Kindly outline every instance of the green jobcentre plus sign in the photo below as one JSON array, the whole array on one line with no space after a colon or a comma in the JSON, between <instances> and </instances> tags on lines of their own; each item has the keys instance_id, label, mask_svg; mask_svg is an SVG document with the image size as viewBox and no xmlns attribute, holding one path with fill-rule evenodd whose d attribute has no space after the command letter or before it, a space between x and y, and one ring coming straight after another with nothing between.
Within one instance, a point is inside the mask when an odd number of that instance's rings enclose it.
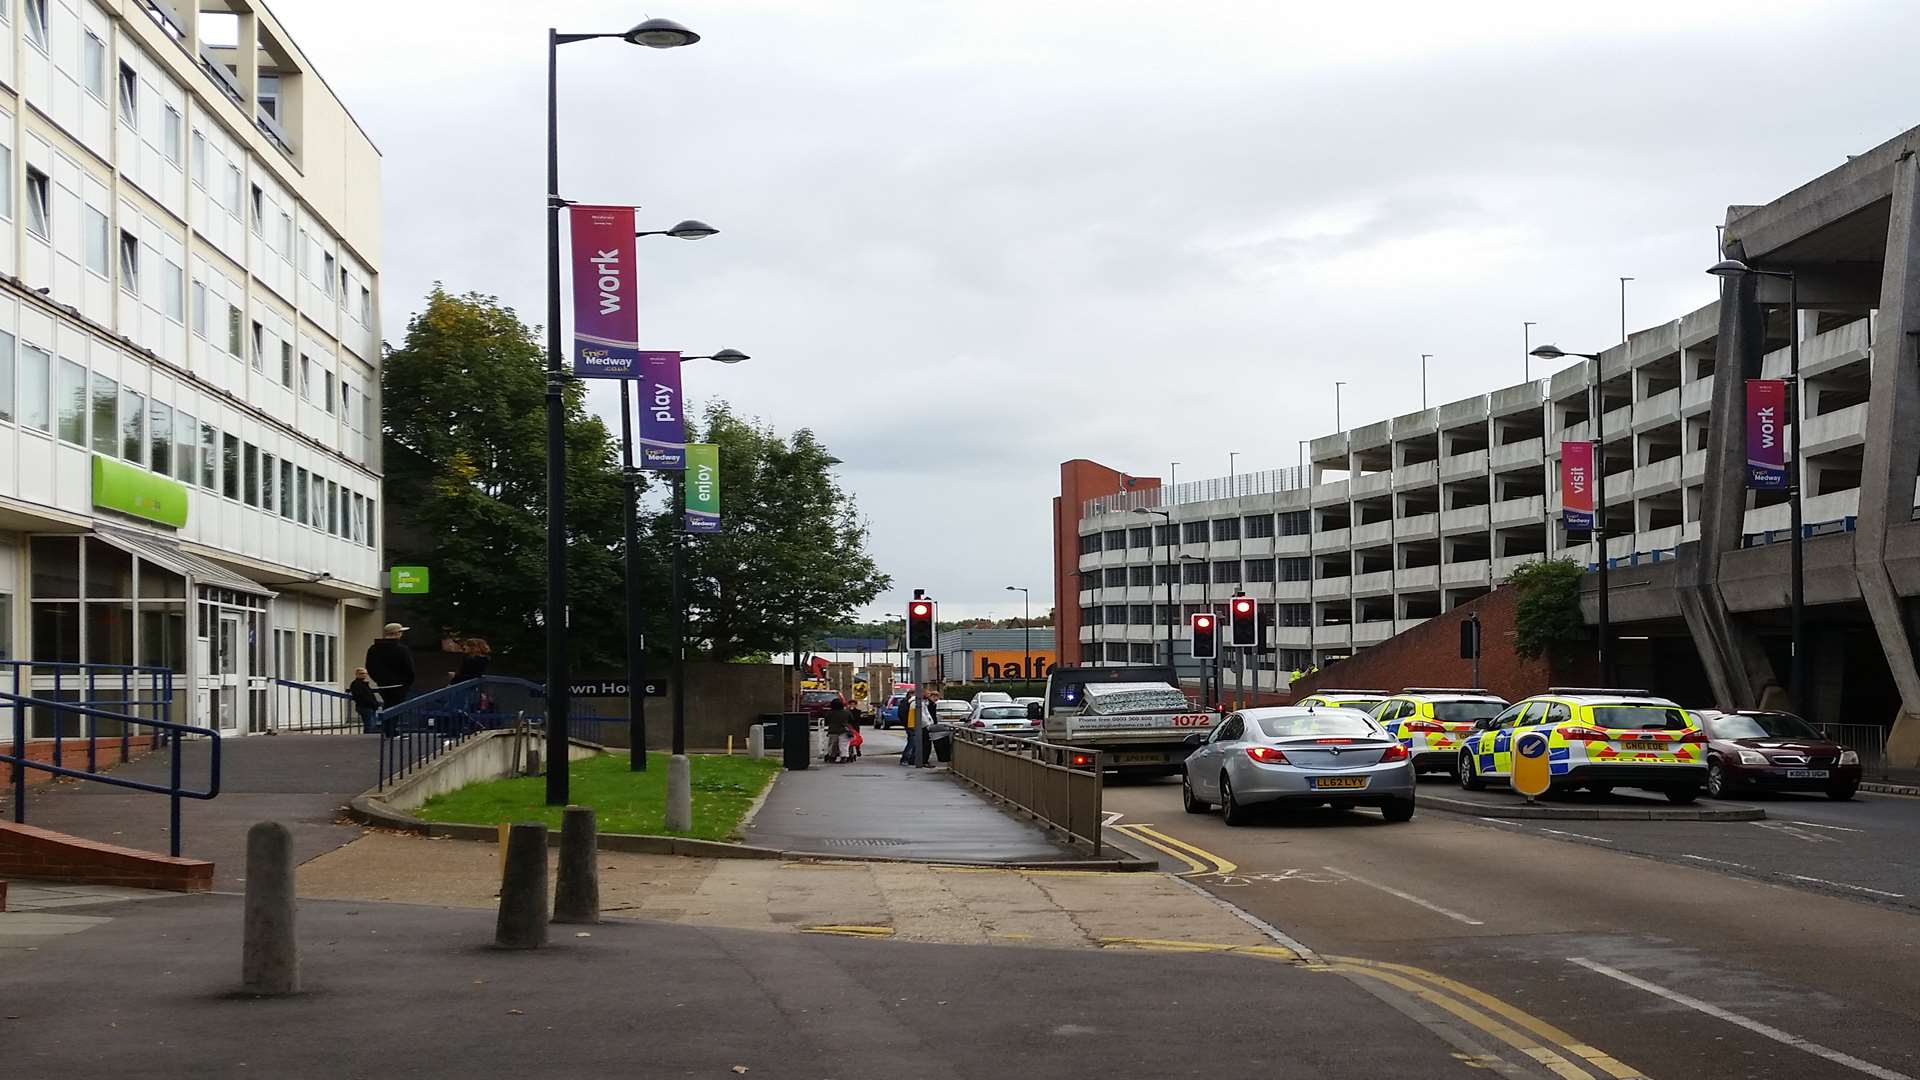
<instances>
[{"instance_id":1,"label":"green jobcentre plus sign","mask_svg":"<svg viewBox=\"0 0 1920 1080\"><path fill-rule=\"evenodd\" d=\"M390 568L390 591L397 594L427 594L429 590L429 568L422 566L395 566Z\"/></svg>"}]
</instances>

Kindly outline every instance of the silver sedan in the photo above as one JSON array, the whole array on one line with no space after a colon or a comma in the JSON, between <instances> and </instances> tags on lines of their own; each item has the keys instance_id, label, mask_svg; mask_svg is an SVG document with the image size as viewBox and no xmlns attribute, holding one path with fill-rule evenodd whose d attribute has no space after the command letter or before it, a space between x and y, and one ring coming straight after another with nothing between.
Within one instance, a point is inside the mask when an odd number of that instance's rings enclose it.
<instances>
[{"instance_id":1,"label":"silver sedan","mask_svg":"<svg viewBox=\"0 0 1920 1080\"><path fill-rule=\"evenodd\" d=\"M1209 734L1193 736L1194 750L1183 764L1183 803L1188 813L1205 813L1218 804L1228 825L1246 824L1253 806L1277 804L1379 807L1388 822L1407 822L1415 810L1415 777L1406 748L1363 711L1341 708L1291 706L1249 709L1231 714Z\"/></svg>"}]
</instances>

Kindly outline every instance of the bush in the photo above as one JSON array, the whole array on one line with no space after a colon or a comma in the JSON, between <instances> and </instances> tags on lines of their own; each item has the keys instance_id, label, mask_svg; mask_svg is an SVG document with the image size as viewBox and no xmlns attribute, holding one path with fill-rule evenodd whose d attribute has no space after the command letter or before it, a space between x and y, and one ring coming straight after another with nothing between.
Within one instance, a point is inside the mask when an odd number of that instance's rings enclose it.
<instances>
[{"instance_id":1,"label":"bush","mask_svg":"<svg viewBox=\"0 0 1920 1080\"><path fill-rule=\"evenodd\" d=\"M1572 646L1590 641L1590 634L1580 610L1579 587L1585 569L1569 558L1526 563L1509 575L1508 583L1517 589L1515 653L1526 659L1537 659L1548 653L1562 655Z\"/></svg>"}]
</instances>

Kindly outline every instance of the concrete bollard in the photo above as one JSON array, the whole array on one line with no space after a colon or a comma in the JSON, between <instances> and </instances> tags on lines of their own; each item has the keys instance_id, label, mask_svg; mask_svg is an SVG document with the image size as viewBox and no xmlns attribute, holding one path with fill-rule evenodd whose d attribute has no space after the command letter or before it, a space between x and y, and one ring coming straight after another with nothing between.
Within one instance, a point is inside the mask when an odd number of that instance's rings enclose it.
<instances>
[{"instance_id":1,"label":"concrete bollard","mask_svg":"<svg viewBox=\"0 0 1920 1080\"><path fill-rule=\"evenodd\" d=\"M245 992L262 995L290 995L299 991L298 957L295 936L294 883L292 837L286 826L277 822L259 822L250 828L247 835L243 936L242 988Z\"/></svg>"},{"instance_id":2,"label":"concrete bollard","mask_svg":"<svg viewBox=\"0 0 1920 1080\"><path fill-rule=\"evenodd\" d=\"M690 771L690 759L682 753L670 756L669 764L665 826L668 831L686 832L691 830L693 821L691 802Z\"/></svg>"},{"instance_id":3,"label":"concrete bollard","mask_svg":"<svg viewBox=\"0 0 1920 1080\"><path fill-rule=\"evenodd\" d=\"M766 753L765 742L765 730L763 724L755 723L749 729L747 738L748 752L749 759L758 760L763 759Z\"/></svg>"},{"instance_id":4,"label":"concrete bollard","mask_svg":"<svg viewBox=\"0 0 1920 1080\"><path fill-rule=\"evenodd\" d=\"M596 923L600 921L600 912L597 870L597 827L594 809L587 807L569 806L564 809L552 921L559 923Z\"/></svg>"},{"instance_id":5,"label":"concrete bollard","mask_svg":"<svg viewBox=\"0 0 1920 1080\"><path fill-rule=\"evenodd\" d=\"M496 926L496 946L509 949L532 949L544 946L548 940L547 826L537 823L516 823L511 826L508 839L505 874L502 882Z\"/></svg>"}]
</instances>

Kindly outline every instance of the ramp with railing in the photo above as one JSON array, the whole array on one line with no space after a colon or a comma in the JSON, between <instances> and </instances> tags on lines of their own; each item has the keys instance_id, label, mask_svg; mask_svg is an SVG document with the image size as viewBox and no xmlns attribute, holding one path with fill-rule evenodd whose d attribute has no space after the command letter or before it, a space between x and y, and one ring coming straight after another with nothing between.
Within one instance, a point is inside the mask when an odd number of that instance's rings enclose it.
<instances>
[{"instance_id":1,"label":"ramp with railing","mask_svg":"<svg viewBox=\"0 0 1920 1080\"><path fill-rule=\"evenodd\" d=\"M1102 853L1103 767L1099 751L1046 743L1033 739L1002 736L969 728L952 729L952 772L972 785L1025 812L1074 841L1089 845L1095 857Z\"/></svg>"},{"instance_id":2,"label":"ramp with railing","mask_svg":"<svg viewBox=\"0 0 1920 1080\"><path fill-rule=\"evenodd\" d=\"M487 676L432 690L380 710L367 730L381 734L377 790L382 790L482 731L526 726L531 730L544 730L544 692L541 685L519 678Z\"/></svg>"}]
</instances>

